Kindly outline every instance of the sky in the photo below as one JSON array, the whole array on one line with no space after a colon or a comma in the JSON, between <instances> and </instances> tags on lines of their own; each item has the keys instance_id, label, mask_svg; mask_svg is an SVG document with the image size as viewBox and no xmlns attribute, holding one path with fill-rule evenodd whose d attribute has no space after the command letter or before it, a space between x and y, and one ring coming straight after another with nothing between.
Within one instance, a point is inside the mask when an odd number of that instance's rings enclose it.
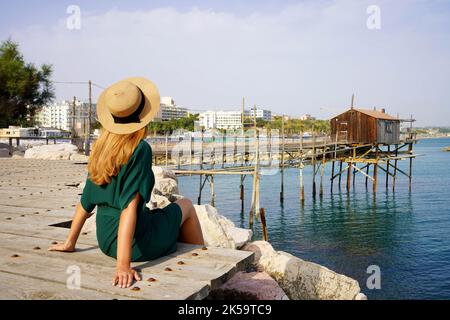
<instances>
[{"instance_id":1,"label":"sky","mask_svg":"<svg viewBox=\"0 0 450 320\"><path fill-rule=\"evenodd\" d=\"M384 108L392 115L408 118L413 115L419 126L450 126L450 0L394 0L388 1L342 0L288 1L262 0L158 1L16 0L0 2L0 40L11 39L18 42L26 60L36 64L51 63L54 69L53 80L59 82L84 82L90 80L104 88L129 76L144 76L156 83L162 96L172 96L177 104L195 110L230 110L240 108L244 96L247 108L254 106L269 109L276 113L297 116L309 114L325 119L348 109L353 92L356 106L363 108ZM88 97L87 85L55 83L57 100L77 98L84 100ZM70 5L76 5L80 10L80 28L67 28L68 20L74 27L73 11L67 12ZM102 90L94 86L93 92L94 102Z\"/></svg>"}]
</instances>

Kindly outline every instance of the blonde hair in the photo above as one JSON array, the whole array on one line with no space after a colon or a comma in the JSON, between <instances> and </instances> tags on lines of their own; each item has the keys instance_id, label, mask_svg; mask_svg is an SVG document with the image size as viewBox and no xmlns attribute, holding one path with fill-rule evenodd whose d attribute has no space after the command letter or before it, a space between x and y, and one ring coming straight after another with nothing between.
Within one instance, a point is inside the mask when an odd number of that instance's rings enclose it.
<instances>
[{"instance_id":1,"label":"blonde hair","mask_svg":"<svg viewBox=\"0 0 450 320\"><path fill-rule=\"evenodd\" d=\"M111 182L111 177L118 175L119 172L122 166L127 163L140 141L146 137L148 132L147 127L145 127L137 131L129 134L117 134L110 132L103 128L99 137L93 146L88 165L89 178L94 184L101 185Z\"/></svg>"}]
</instances>

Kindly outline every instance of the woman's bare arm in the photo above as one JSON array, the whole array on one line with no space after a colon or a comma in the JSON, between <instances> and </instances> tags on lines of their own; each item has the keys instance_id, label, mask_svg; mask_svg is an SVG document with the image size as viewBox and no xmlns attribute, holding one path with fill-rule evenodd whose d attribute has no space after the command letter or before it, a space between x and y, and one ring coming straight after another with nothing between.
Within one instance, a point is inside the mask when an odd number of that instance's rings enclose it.
<instances>
[{"instance_id":1,"label":"woman's bare arm","mask_svg":"<svg viewBox=\"0 0 450 320\"><path fill-rule=\"evenodd\" d=\"M137 194L133 200L130 203L127 208L122 211L120 218L117 245L117 262L116 273L113 279L113 285L117 285L122 288L126 288L131 286L133 279L140 280L139 275L130 267L132 248L132 243L135 231L137 216L137 209L141 195Z\"/></svg>"},{"instance_id":2,"label":"woman's bare arm","mask_svg":"<svg viewBox=\"0 0 450 320\"><path fill-rule=\"evenodd\" d=\"M67 238L65 243L53 245L54 246L49 247L48 251L54 251L71 252L75 251L75 246L82 228L85 222L91 215L83 209L81 203L78 203L76 209L75 214L73 217L71 227Z\"/></svg>"}]
</instances>

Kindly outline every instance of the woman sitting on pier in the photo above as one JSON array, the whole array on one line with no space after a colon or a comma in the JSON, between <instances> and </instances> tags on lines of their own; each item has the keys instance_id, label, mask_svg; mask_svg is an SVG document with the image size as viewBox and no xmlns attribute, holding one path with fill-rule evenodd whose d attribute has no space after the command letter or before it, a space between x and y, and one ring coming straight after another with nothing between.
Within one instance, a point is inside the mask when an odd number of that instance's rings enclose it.
<instances>
[{"instance_id":1,"label":"woman sitting on pier","mask_svg":"<svg viewBox=\"0 0 450 320\"><path fill-rule=\"evenodd\" d=\"M96 221L98 243L101 250L107 255L117 259L117 267L112 283L122 288L130 287L134 279L140 280L139 275L130 266L130 261L148 261L175 252L177 241L194 244L204 245L201 227L195 210L190 200L181 199L161 209L149 210L146 205L150 198L154 183L154 175L151 168L152 154L151 147L144 139L147 134L147 126L157 113L160 106L160 97L157 89L153 83L143 78L130 78L119 82L106 89L100 96L97 105L97 116L103 128L100 136L93 147L88 166L89 175L74 217L66 243L50 246L49 251L73 252L80 232L86 220L97 205L98 207Z\"/></svg>"}]
</instances>

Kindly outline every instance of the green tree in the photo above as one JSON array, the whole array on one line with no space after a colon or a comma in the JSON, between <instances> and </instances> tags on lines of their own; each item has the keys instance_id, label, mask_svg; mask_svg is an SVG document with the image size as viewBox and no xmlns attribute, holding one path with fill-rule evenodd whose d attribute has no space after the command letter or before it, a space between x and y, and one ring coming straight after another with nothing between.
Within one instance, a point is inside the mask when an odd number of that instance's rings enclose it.
<instances>
[{"instance_id":1,"label":"green tree","mask_svg":"<svg viewBox=\"0 0 450 320\"><path fill-rule=\"evenodd\" d=\"M157 134L163 134L167 132L170 134L174 131L178 129L183 129L189 131L194 131L194 123L198 118L198 114L194 114L187 117L178 119L173 119L165 121L155 121L150 123L148 127L150 133Z\"/></svg>"},{"instance_id":2,"label":"green tree","mask_svg":"<svg viewBox=\"0 0 450 320\"><path fill-rule=\"evenodd\" d=\"M54 90L50 78L52 74L52 65L43 64L39 69L33 64L25 61L19 50L19 45L11 40L6 40L1 43L0 48L0 128L10 125L32 125L35 113L45 104L51 101L54 97Z\"/></svg>"}]
</instances>

